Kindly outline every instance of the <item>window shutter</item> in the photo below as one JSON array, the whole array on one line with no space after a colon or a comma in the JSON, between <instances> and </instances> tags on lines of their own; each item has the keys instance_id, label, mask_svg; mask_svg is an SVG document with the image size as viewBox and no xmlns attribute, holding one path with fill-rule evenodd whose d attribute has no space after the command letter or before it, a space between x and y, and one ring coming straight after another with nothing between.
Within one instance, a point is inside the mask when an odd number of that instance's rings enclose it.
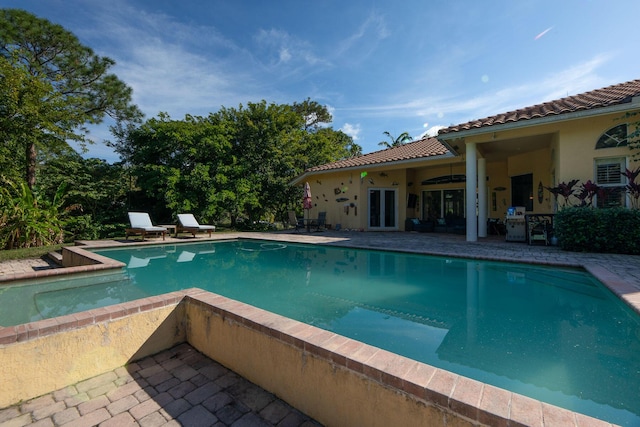
<instances>
[{"instance_id":1,"label":"window shutter","mask_svg":"<svg viewBox=\"0 0 640 427\"><path fill-rule=\"evenodd\" d=\"M597 173L596 180L599 185L605 185L618 184L622 183L621 165L618 161L617 163L603 163L597 165Z\"/></svg>"}]
</instances>

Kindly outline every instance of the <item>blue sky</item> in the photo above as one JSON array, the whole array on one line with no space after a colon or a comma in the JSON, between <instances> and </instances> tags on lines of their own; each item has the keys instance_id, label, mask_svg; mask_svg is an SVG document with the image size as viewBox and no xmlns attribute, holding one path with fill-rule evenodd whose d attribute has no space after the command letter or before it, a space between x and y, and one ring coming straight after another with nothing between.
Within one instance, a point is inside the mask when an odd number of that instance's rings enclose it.
<instances>
[{"instance_id":1,"label":"blue sky","mask_svg":"<svg viewBox=\"0 0 640 427\"><path fill-rule=\"evenodd\" d=\"M233 107L250 102L294 103L310 98L328 107L333 115L333 127L350 134L366 153L379 150L384 130L396 136L406 131L415 138L443 127L639 78L640 69L635 22L640 14L640 3L636 0L451 1L447 0L319 0L312 2L297 0L180 0L0 0L0 6L21 8L66 27L100 55L111 57L118 64L111 70L134 90L134 101L149 119L164 111L176 120L187 114L205 116L223 106ZM119 158L100 141L111 138L106 125L92 128L91 137L96 141L85 155L113 162Z\"/></svg>"}]
</instances>

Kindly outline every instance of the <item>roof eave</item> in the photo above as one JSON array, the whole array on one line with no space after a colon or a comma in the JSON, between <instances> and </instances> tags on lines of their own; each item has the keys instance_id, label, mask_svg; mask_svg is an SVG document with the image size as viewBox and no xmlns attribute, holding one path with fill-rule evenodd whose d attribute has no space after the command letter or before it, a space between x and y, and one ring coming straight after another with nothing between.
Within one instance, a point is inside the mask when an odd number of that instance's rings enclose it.
<instances>
[{"instance_id":1,"label":"roof eave","mask_svg":"<svg viewBox=\"0 0 640 427\"><path fill-rule=\"evenodd\" d=\"M538 118L520 120L515 122L484 126L477 128L452 132L443 134L436 137L443 145L448 143L445 141L450 141L472 136L480 135L486 133L518 129L552 123L599 116L608 114L626 112L632 110L640 109L640 95L632 98L630 102L605 107L547 116Z\"/></svg>"},{"instance_id":2,"label":"roof eave","mask_svg":"<svg viewBox=\"0 0 640 427\"><path fill-rule=\"evenodd\" d=\"M307 180L308 177L327 173L360 170L385 167L386 166L410 165L416 163L427 161L431 161L440 159L456 157L455 150L453 150L445 143L445 147L451 152L443 154L417 158L383 162L366 164L362 165L345 167L315 171L305 172L301 175L290 181L289 185L293 186L301 183Z\"/></svg>"}]
</instances>

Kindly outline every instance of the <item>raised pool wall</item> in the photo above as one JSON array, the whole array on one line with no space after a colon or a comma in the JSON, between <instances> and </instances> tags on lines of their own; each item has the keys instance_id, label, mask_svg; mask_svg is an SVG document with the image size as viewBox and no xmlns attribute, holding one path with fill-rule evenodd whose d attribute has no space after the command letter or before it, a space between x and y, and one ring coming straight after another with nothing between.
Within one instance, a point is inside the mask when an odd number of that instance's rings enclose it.
<instances>
[{"instance_id":1,"label":"raised pool wall","mask_svg":"<svg viewBox=\"0 0 640 427\"><path fill-rule=\"evenodd\" d=\"M369 425L374 426L400 425L407 426L515 426L544 425L565 426L606 426L610 424L463 377L258 308L198 289L191 289L55 318L0 329L0 408L39 396L92 377L185 342L209 357L276 395L323 424L331 426Z\"/></svg>"}]
</instances>

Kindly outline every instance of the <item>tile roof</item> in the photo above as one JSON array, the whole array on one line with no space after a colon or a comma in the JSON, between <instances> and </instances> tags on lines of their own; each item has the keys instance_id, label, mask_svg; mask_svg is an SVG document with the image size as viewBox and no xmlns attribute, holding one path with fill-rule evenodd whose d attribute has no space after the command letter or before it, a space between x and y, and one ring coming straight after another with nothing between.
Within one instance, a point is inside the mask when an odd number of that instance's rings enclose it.
<instances>
[{"instance_id":1,"label":"tile roof","mask_svg":"<svg viewBox=\"0 0 640 427\"><path fill-rule=\"evenodd\" d=\"M448 127L439 131L439 136L467 130L551 116L558 116L563 114L596 109L630 102L633 97L640 96L640 79L631 81L536 105ZM355 157L306 169L305 174L309 173L359 167L445 155L451 152L437 138L425 137L426 138L396 147L389 148Z\"/></svg>"},{"instance_id":2,"label":"tile roof","mask_svg":"<svg viewBox=\"0 0 640 427\"><path fill-rule=\"evenodd\" d=\"M434 137L426 137L420 140L394 147L334 162L313 167L306 170L306 173L348 168L359 167L401 161L412 160L449 154L449 149Z\"/></svg>"},{"instance_id":3,"label":"tile roof","mask_svg":"<svg viewBox=\"0 0 640 427\"><path fill-rule=\"evenodd\" d=\"M630 102L633 97L640 95L640 80L635 80L614 85L584 93L504 113L448 127L439 131L439 135L502 124L551 116L606 107Z\"/></svg>"}]
</instances>

